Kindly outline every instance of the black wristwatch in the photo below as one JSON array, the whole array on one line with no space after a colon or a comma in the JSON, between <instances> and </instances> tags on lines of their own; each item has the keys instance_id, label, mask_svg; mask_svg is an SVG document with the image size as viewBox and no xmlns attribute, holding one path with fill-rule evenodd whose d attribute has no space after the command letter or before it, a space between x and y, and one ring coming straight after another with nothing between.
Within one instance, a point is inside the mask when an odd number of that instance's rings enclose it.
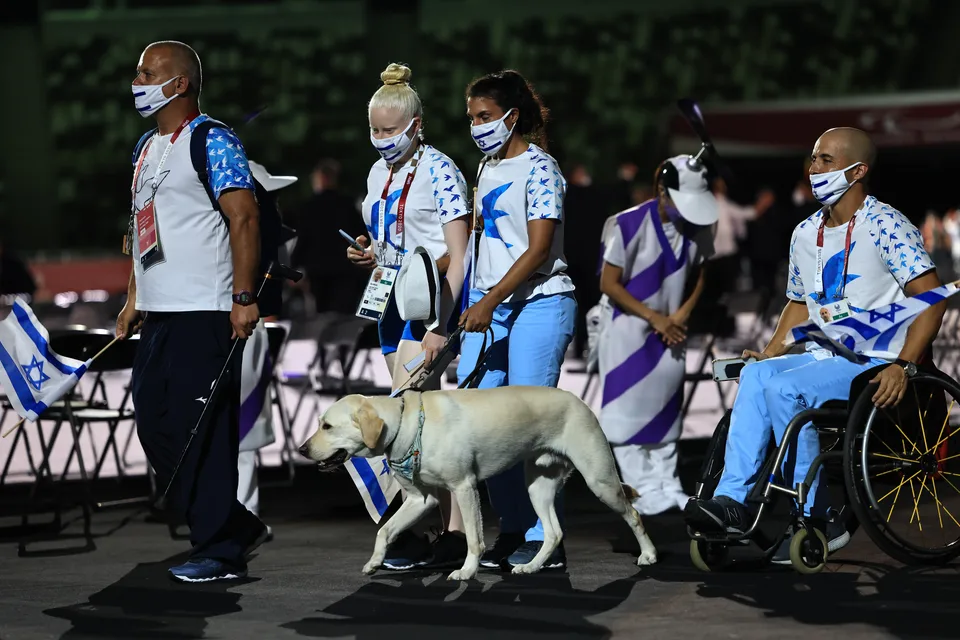
<instances>
[{"instance_id":1,"label":"black wristwatch","mask_svg":"<svg viewBox=\"0 0 960 640\"><path fill-rule=\"evenodd\" d=\"M235 304L242 306L248 306L253 304L256 302L256 298L251 292L244 290L233 294L232 299Z\"/></svg>"},{"instance_id":2,"label":"black wristwatch","mask_svg":"<svg viewBox=\"0 0 960 640\"><path fill-rule=\"evenodd\" d=\"M897 359L895 364L902 366L908 378L916 375L918 371L918 368L916 364L912 362L899 359Z\"/></svg>"}]
</instances>

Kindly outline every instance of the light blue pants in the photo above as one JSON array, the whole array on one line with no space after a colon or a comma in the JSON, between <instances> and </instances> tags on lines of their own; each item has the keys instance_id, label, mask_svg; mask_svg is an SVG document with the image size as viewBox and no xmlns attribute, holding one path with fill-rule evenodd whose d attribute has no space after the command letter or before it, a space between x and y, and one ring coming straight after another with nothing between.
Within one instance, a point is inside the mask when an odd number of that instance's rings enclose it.
<instances>
[{"instance_id":1,"label":"light blue pants","mask_svg":"<svg viewBox=\"0 0 960 640\"><path fill-rule=\"evenodd\" d=\"M488 355L479 374L479 389L513 385L557 387L564 355L572 339L575 328L577 304L573 293L543 296L499 305L493 315L494 344L490 346L488 333ZM525 539L543 541L543 528L530 502L522 463L509 470L486 480L491 503L500 520L500 531L504 533L526 532ZM484 333L466 333L463 337L457 375L461 383L475 368L484 339ZM563 526L562 491L557 500L556 507L561 526ZM472 290L469 299L472 306L484 296L480 291Z\"/></svg>"},{"instance_id":2,"label":"light blue pants","mask_svg":"<svg viewBox=\"0 0 960 640\"><path fill-rule=\"evenodd\" d=\"M857 364L838 356L820 360L808 353L772 358L747 365L741 372L738 394L734 403L725 451L724 470L714 496L724 495L744 505L747 496L757 481L765 460L771 434L775 435L777 444L781 442L790 421L803 410L819 407L828 400L848 400L851 382L859 373L885 362L877 358L865 364ZM804 479L814 459L820 452L819 436L809 422L800 429L795 448L795 464L790 464L793 455L788 451L783 464L784 483L790 488ZM804 515L808 517L820 483L820 471L808 491L809 498L805 501Z\"/></svg>"}]
</instances>

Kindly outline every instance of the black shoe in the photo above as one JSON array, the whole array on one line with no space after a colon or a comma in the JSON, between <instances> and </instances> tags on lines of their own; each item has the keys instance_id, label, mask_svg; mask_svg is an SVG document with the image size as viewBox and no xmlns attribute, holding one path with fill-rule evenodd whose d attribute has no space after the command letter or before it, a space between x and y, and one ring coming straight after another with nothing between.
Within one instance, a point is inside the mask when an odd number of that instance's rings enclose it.
<instances>
[{"instance_id":1,"label":"black shoe","mask_svg":"<svg viewBox=\"0 0 960 640\"><path fill-rule=\"evenodd\" d=\"M479 562L480 566L487 568L498 569L502 567L507 557L516 551L525 542L524 533L501 533L497 537L495 542L492 548L487 549L481 557Z\"/></svg>"},{"instance_id":2,"label":"black shoe","mask_svg":"<svg viewBox=\"0 0 960 640\"><path fill-rule=\"evenodd\" d=\"M851 537L838 513L831 511L831 516L824 526L822 520L813 522L813 526L824 531L828 544L828 554L831 554L845 547L849 542ZM771 559L771 563L781 565L791 565L790 554L790 546L793 536L797 530L797 525L793 522L786 532L786 536Z\"/></svg>"},{"instance_id":3,"label":"black shoe","mask_svg":"<svg viewBox=\"0 0 960 640\"><path fill-rule=\"evenodd\" d=\"M432 568L451 567L457 567L462 566L466 558L468 550L465 534L458 532L445 531L437 536L432 543L432 558L428 565Z\"/></svg>"},{"instance_id":4,"label":"black shoe","mask_svg":"<svg viewBox=\"0 0 960 640\"><path fill-rule=\"evenodd\" d=\"M742 533L747 529L752 518L750 513L746 506L726 496L718 496L708 500L689 500L684 509L684 517L687 524L696 530L706 532L719 530L731 533Z\"/></svg>"},{"instance_id":5,"label":"black shoe","mask_svg":"<svg viewBox=\"0 0 960 640\"><path fill-rule=\"evenodd\" d=\"M400 534L392 544L388 546L385 558L382 564L383 568L390 570L405 570L426 565L433 558L433 549L426 535L419 535L407 530Z\"/></svg>"},{"instance_id":6,"label":"black shoe","mask_svg":"<svg viewBox=\"0 0 960 640\"><path fill-rule=\"evenodd\" d=\"M516 551L507 558L507 564L512 567L524 564L530 563L542 547L544 541L525 541ZM564 547L562 541L558 546L544 563L541 569L558 569L566 567L566 560Z\"/></svg>"}]
</instances>

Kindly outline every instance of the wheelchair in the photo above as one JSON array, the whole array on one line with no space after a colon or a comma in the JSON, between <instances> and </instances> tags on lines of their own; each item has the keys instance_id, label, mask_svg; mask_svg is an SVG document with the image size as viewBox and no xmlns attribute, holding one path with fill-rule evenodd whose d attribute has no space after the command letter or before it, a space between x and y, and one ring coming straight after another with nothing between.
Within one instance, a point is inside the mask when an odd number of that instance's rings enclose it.
<instances>
[{"instance_id":1,"label":"wheelchair","mask_svg":"<svg viewBox=\"0 0 960 640\"><path fill-rule=\"evenodd\" d=\"M842 504L840 511L851 537L859 527L888 557L908 565L942 565L960 555L960 469L946 470L960 462L960 385L931 364L922 364L908 381L903 400L896 407L877 408L871 399L878 385L869 382L886 364L861 373L851 383L849 401L837 400L800 412L791 420L780 443L770 445L766 461L746 502L754 518L742 532L718 530L698 531L688 525L691 561L702 571L718 571L728 566L731 547L756 545L763 551L763 561L769 561L791 531L790 563L797 572L808 574L821 572L828 560L828 543L823 531L802 515L809 498L808 491L822 467L820 487L826 491L842 488L842 498L833 497L834 506ZM810 422L820 437L821 451L805 476L791 488L783 480L783 464L802 427ZM710 499L720 479L731 411L723 416L709 445L692 500ZM773 535L760 527L780 495L795 500L793 521Z\"/></svg>"}]
</instances>

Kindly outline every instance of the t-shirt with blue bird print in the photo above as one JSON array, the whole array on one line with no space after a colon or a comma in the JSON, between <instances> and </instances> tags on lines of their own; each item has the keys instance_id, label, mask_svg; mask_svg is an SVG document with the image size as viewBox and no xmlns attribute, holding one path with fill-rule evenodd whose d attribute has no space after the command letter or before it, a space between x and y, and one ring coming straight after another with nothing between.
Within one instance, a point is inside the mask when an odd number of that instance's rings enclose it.
<instances>
[{"instance_id":1,"label":"t-shirt with blue bird print","mask_svg":"<svg viewBox=\"0 0 960 640\"><path fill-rule=\"evenodd\" d=\"M505 302L525 300L540 295L549 295L573 291L575 286L565 272L567 265L563 250L563 204L567 184L555 159L538 146L531 144L523 154L507 159L492 159L487 162L480 175L477 193L478 211L483 220L483 231L480 237L473 288L485 293L496 285L529 247L528 222L534 220L556 220L551 248L547 260Z\"/></svg>"},{"instance_id":2,"label":"t-shirt with blue bird print","mask_svg":"<svg viewBox=\"0 0 960 640\"><path fill-rule=\"evenodd\" d=\"M924 247L920 232L901 212L869 195L855 215L848 265L844 283L844 256L846 243L847 225L824 228L822 291L817 288L817 236L823 217L823 209L812 215L795 228L791 242L786 296L789 300L806 303L812 321L823 324L818 309L824 304L845 298L854 312L873 309L900 301L906 297L904 288L910 281L936 268ZM902 346L902 340L897 344L891 344L883 354L866 354L875 357L897 358Z\"/></svg>"},{"instance_id":3,"label":"t-shirt with blue bird print","mask_svg":"<svg viewBox=\"0 0 960 640\"><path fill-rule=\"evenodd\" d=\"M403 235L397 232L398 207L405 182L412 169L412 158L403 166L395 170L387 190L384 219L385 235L380 230L380 217L381 197L389 175L389 168L382 158L372 166L367 179L367 192L362 204L361 211L376 258L380 259L382 245L384 258L381 264L391 266L401 266L404 256L419 246L427 248L436 260L448 252L441 226L469 214L465 181L460 171L450 158L430 145L422 145L417 169L405 203Z\"/></svg>"}]
</instances>

